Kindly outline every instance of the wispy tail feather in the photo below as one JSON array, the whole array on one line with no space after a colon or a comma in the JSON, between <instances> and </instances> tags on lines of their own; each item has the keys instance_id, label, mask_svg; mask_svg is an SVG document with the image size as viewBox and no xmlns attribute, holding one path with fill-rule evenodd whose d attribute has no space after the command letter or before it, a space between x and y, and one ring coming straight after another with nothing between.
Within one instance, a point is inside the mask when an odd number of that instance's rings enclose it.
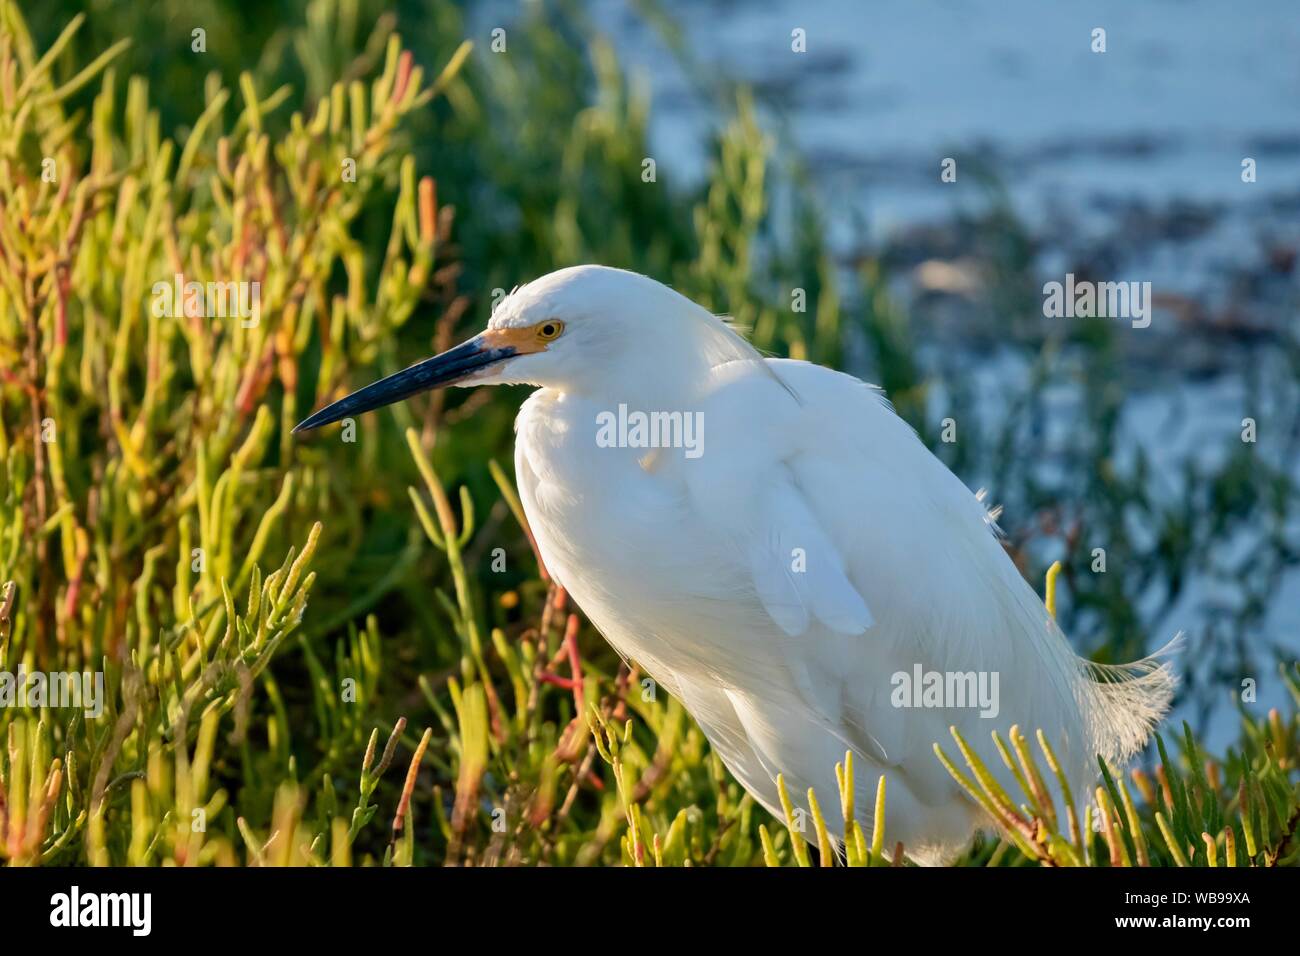
<instances>
[{"instance_id":1,"label":"wispy tail feather","mask_svg":"<svg viewBox=\"0 0 1300 956\"><path fill-rule=\"evenodd\" d=\"M1167 715L1179 679L1169 658L1181 649L1184 635L1180 632L1165 646L1150 656L1129 664L1111 665L1083 662L1089 724L1095 750L1109 763L1123 764L1143 747L1160 721Z\"/></svg>"}]
</instances>

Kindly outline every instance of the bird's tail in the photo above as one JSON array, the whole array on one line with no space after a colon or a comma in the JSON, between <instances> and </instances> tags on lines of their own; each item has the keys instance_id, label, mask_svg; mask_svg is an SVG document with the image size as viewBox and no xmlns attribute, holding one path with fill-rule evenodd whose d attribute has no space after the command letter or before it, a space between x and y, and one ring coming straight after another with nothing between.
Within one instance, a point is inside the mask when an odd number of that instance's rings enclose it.
<instances>
[{"instance_id":1,"label":"bird's tail","mask_svg":"<svg viewBox=\"0 0 1300 956\"><path fill-rule=\"evenodd\" d=\"M1169 658L1181 648L1183 636L1181 632L1160 650L1141 660L1123 665L1106 665L1082 661L1088 718L1095 751L1111 764L1123 764L1144 746L1156 726L1168 712L1178 679Z\"/></svg>"}]
</instances>

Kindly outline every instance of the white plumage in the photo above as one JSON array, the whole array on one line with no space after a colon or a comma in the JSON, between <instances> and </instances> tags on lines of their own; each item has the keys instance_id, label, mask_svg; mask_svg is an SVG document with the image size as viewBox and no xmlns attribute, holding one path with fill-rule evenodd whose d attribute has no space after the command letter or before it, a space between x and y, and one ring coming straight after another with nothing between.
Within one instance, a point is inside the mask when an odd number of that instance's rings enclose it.
<instances>
[{"instance_id":1,"label":"white plumage","mask_svg":"<svg viewBox=\"0 0 1300 956\"><path fill-rule=\"evenodd\" d=\"M524 403L517 422L516 472L524 508L546 566L610 643L684 703L736 778L764 807L781 815L775 777L783 773L797 806L810 786L830 802L836 789L834 765L854 751L859 819L869 833L877 778L887 776L886 840L926 863L954 855L984 821L931 751L954 724L994 768L1002 767L989 735L1014 725L1047 733L1081 795L1096 773L1095 754L1121 762L1139 748L1168 705L1174 682L1168 667L1149 659L1127 668L1097 669L1076 657L1040 600L1009 559L981 502L923 445L878 391L847 375L804 362L766 359L709 312L648 277L587 265L551 274L513 292L495 311L484 340L520 342L526 331L557 321L563 333L543 347L496 362L450 384L529 383L543 386ZM914 674L921 672L997 674L997 716L971 706L899 707L895 674ZM623 406L625 412L692 414L702 426L698 448L607 447L597 432Z\"/></svg>"},{"instance_id":2,"label":"white plumage","mask_svg":"<svg viewBox=\"0 0 1300 956\"><path fill-rule=\"evenodd\" d=\"M980 821L931 750L955 724L972 743L989 744L992 728L1044 729L1079 782L1094 777L1094 752L1121 761L1142 743L1167 704L1171 681L1163 669L1126 685L1094 683L990 529L984 507L892 411L880 393L853 378L809 363L762 359L738 339L721 349L717 339L735 336L718 318L650 279L606 269L578 268L553 274L518 291L500 307L492 325L529 324L551 315L567 320L570 335L584 322L610 325L591 337L607 349L584 360L605 367L592 388L558 379L529 398L517 419L516 468L523 504L545 563L611 644L685 704L737 779L768 809L780 816L775 776L782 772L798 804L809 786L830 797L835 791L834 765L851 748L858 768L856 801L868 833L877 775L888 776L887 836L926 861L957 851ZM597 416L622 404L633 410L701 413L703 453L691 460L680 448L657 451L597 446ZM912 674L918 662L926 672L998 672L999 717L982 718L978 709L912 709L893 706L893 673Z\"/></svg>"}]
</instances>

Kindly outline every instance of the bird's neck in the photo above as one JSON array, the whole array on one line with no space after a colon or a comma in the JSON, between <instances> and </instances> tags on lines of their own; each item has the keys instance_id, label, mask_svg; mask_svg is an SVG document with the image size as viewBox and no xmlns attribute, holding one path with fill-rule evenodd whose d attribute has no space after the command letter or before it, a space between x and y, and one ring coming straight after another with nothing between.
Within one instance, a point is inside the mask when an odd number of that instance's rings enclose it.
<instances>
[{"instance_id":1,"label":"bird's neck","mask_svg":"<svg viewBox=\"0 0 1300 956\"><path fill-rule=\"evenodd\" d=\"M706 364L691 362L687 367L659 365L648 373L642 371L632 374L612 374L594 378L566 391L594 406L616 412L622 405L628 409L647 413L697 410L705 392L710 370Z\"/></svg>"}]
</instances>

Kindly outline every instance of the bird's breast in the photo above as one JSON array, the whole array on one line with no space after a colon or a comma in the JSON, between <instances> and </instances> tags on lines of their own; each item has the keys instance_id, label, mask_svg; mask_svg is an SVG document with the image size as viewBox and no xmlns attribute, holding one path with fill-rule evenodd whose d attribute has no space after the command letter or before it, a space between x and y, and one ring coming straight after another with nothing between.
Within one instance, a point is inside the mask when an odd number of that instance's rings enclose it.
<instances>
[{"instance_id":1,"label":"bird's breast","mask_svg":"<svg viewBox=\"0 0 1300 956\"><path fill-rule=\"evenodd\" d=\"M640 589L661 590L683 586L679 570L684 550L695 554L709 546L702 529L692 522L688 492L671 455L664 449L601 444L595 440L601 408L569 398L547 402L529 401L520 417L515 454L521 495L531 526L541 545L544 558L560 578L618 579L617 584L640 584Z\"/></svg>"},{"instance_id":2,"label":"bird's breast","mask_svg":"<svg viewBox=\"0 0 1300 956\"><path fill-rule=\"evenodd\" d=\"M710 617L725 619L729 629L745 625L744 616L754 614L753 627L764 626L755 606L743 599L747 586L734 545L701 522L694 512L683 475L682 450L610 445L596 441L597 417L604 409L569 396L558 398L542 390L527 401L517 422L516 467L521 499L544 563L604 634L623 654L661 658L667 651L659 645L690 643L710 626Z\"/></svg>"}]
</instances>

